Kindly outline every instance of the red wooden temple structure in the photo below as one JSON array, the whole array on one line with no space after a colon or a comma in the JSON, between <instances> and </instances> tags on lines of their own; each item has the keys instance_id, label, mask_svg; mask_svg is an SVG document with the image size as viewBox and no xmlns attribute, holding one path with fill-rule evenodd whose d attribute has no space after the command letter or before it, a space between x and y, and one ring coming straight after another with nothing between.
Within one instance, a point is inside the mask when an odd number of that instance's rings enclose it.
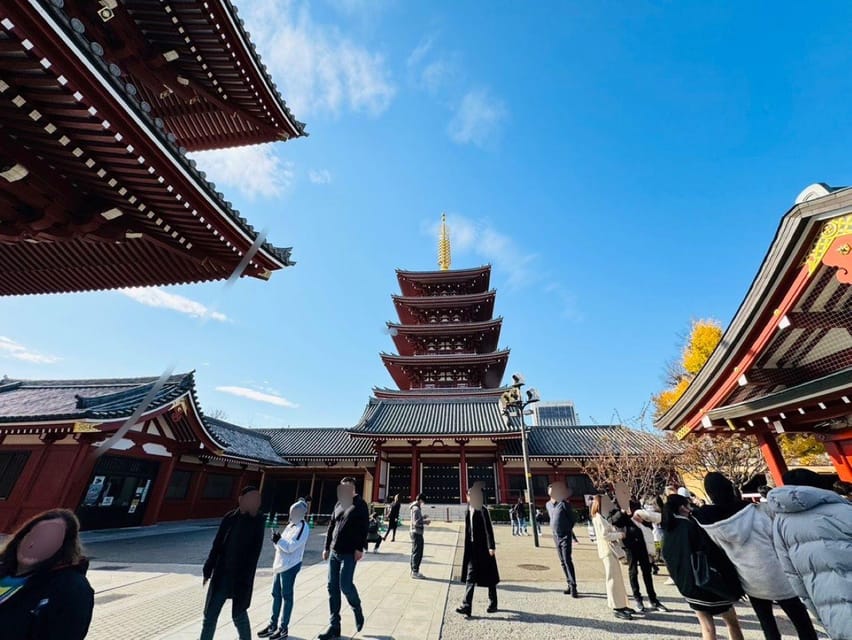
<instances>
[{"instance_id":1,"label":"red wooden temple structure","mask_svg":"<svg viewBox=\"0 0 852 640\"><path fill-rule=\"evenodd\" d=\"M852 278L852 189L815 184L802 191L792 209L785 215L761 267L739 309L714 353L675 405L657 422L660 428L675 431L680 439L706 433L714 437L754 437L765 459L777 485L787 467L775 436L784 433L814 433L823 443L841 480L852 481Z\"/></svg>"},{"instance_id":2,"label":"red wooden temple structure","mask_svg":"<svg viewBox=\"0 0 852 640\"><path fill-rule=\"evenodd\" d=\"M259 241L258 235L187 156L187 152L291 139L304 135L304 126L293 118L251 44L235 8L229 0L126 0L119 2L76 0L22 0L0 4L0 295L48 293L210 281L228 278L238 268L241 275L267 279L273 271L291 265L290 251Z\"/></svg>"}]
</instances>

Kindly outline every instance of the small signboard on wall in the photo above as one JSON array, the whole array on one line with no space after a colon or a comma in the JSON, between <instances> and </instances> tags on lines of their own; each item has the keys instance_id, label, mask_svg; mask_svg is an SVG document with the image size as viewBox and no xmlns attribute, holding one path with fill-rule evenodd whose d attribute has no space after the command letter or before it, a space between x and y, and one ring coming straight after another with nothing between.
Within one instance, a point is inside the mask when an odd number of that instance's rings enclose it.
<instances>
[{"instance_id":1,"label":"small signboard on wall","mask_svg":"<svg viewBox=\"0 0 852 640\"><path fill-rule=\"evenodd\" d=\"M95 476L90 484L83 502L84 506L93 506L97 504L104 485L105 476Z\"/></svg>"},{"instance_id":2,"label":"small signboard on wall","mask_svg":"<svg viewBox=\"0 0 852 640\"><path fill-rule=\"evenodd\" d=\"M102 500L101 501L100 506L105 506L107 507L112 505L113 501L113 496L104 496Z\"/></svg>"}]
</instances>

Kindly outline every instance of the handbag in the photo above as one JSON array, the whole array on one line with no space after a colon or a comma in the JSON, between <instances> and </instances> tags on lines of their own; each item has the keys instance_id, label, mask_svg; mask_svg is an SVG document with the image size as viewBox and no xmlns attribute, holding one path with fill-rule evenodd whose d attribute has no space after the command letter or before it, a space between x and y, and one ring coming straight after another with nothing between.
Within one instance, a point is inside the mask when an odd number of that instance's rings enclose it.
<instances>
[{"instance_id":1,"label":"handbag","mask_svg":"<svg viewBox=\"0 0 852 640\"><path fill-rule=\"evenodd\" d=\"M724 573L711 561L708 553L703 549L697 549L690 554L689 559L692 569L692 576L695 581L695 586L715 594L720 597L735 602L743 597L744 592L738 575L732 565L731 570Z\"/></svg>"}]
</instances>

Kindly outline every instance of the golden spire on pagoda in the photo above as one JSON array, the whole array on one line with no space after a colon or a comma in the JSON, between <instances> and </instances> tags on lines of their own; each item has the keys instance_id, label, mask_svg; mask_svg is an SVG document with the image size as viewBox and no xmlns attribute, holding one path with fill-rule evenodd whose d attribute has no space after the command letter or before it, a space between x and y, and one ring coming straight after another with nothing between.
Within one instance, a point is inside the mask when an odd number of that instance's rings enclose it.
<instances>
[{"instance_id":1,"label":"golden spire on pagoda","mask_svg":"<svg viewBox=\"0 0 852 640\"><path fill-rule=\"evenodd\" d=\"M449 270L451 266L451 248L449 232L446 222L446 214L442 212L440 239L439 237L438 256L438 263L441 271Z\"/></svg>"}]
</instances>

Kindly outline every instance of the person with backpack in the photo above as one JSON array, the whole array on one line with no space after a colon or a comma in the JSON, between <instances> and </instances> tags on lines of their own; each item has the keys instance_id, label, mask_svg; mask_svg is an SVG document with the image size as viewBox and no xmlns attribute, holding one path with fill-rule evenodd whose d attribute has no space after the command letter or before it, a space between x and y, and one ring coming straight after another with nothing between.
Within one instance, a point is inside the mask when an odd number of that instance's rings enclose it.
<instances>
[{"instance_id":1,"label":"person with backpack","mask_svg":"<svg viewBox=\"0 0 852 640\"><path fill-rule=\"evenodd\" d=\"M54 509L39 514L30 519L8 538L0 554L0 636L5 640L83 640L88 633L94 606L94 592L85 575L89 564L82 552L79 536L79 522L73 512L63 509Z\"/></svg>"},{"instance_id":2,"label":"person with backpack","mask_svg":"<svg viewBox=\"0 0 852 640\"><path fill-rule=\"evenodd\" d=\"M759 505L740 499L732 482L721 473L711 472L704 477L705 492L713 503L695 510L694 517L717 546L721 548L732 562L758 619L766 640L782 640L773 611L773 602L777 602L795 626L799 640L817 640L817 635L806 608L786 578L781 563L773 551L772 519Z\"/></svg>"},{"instance_id":3,"label":"person with backpack","mask_svg":"<svg viewBox=\"0 0 852 640\"><path fill-rule=\"evenodd\" d=\"M382 542L383 538L380 533L380 521L376 512L371 510L368 524L367 543L374 543L373 553L377 553Z\"/></svg>"},{"instance_id":4,"label":"person with backpack","mask_svg":"<svg viewBox=\"0 0 852 640\"><path fill-rule=\"evenodd\" d=\"M665 531L662 550L664 559L675 584L698 619L701 628L702 640L713 640L717 638L714 616L721 616L727 627L729 640L745 640L733 603L742 597L744 593L735 570L723 552L716 547L691 516L692 504L688 498L678 494L668 496L664 507L663 524Z\"/></svg>"},{"instance_id":5,"label":"person with backpack","mask_svg":"<svg viewBox=\"0 0 852 640\"><path fill-rule=\"evenodd\" d=\"M273 640L283 640L288 638L288 628L294 604L294 584L301 567L306 544L311 530L305 521L307 510L306 502L299 500L290 507L288 523L284 530L273 534L271 540L275 548L273 567L272 613L269 625L257 633L258 637Z\"/></svg>"}]
</instances>

